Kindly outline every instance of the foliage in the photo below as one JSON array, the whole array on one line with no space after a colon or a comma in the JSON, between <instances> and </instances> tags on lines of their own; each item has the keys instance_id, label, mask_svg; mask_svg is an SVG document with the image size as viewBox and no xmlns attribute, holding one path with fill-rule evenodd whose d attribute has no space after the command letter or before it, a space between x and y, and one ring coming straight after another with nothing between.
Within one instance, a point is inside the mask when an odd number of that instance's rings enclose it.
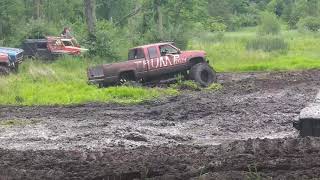
<instances>
[{"instance_id":1,"label":"foliage","mask_svg":"<svg viewBox=\"0 0 320 180\"><path fill-rule=\"evenodd\" d=\"M299 30L303 32L305 30L309 31L316 32L320 31L320 18L318 17L313 17L309 16L309 17L304 18L300 20L298 24Z\"/></svg>"},{"instance_id":2,"label":"foliage","mask_svg":"<svg viewBox=\"0 0 320 180\"><path fill-rule=\"evenodd\" d=\"M184 80L180 79L177 83L170 85L170 89L171 88L179 90L184 90L199 91L203 90L208 91L217 91L223 88L224 87L220 84L214 83L209 86L205 88L200 87L195 81L188 80Z\"/></svg>"},{"instance_id":3,"label":"foliage","mask_svg":"<svg viewBox=\"0 0 320 180\"><path fill-rule=\"evenodd\" d=\"M222 85L217 83L214 83L212 84L206 88L205 89L205 90L210 91L217 91L222 89L224 87Z\"/></svg>"},{"instance_id":4,"label":"foliage","mask_svg":"<svg viewBox=\"0 0 320 180\"><path fill-rule=\"evenodd\" d=\"M126 40L126 34L118 28L116 27L111 23L107 21L100 21L97 25L97 30L95 36L96 37L89 37L89 38L85 43L86 47L89 48L89 54L93 56L105 57L113 59L120 59L121 55L121 48L129 48L128 42Z\"/></svg>"},{"instance_id":5,"label":"foliage","mask_svg":"<svg viewBox=\"0 0 320 180\"><path fill-rule=\"evenodd\" d=\"M274 14L267 12L263 12L261 15L261 21L259 26L258 33L260 35L275 35L279 34L281 29L280 24L277 18Z\"/></svg>"},{"instance_id":6,"label":"foliage","mask_svg":"<svg viewBox=\"0 0 320 180\"><path fill-rule=\"evenodd\" d=\"M259 17L262 12L268 11L269 15L262 19L261 30L262 33L277 33L279 26L273 14L279 18L291 28L296 28L298 22L304 22L306 17L318 17L320 13L320 4L318 0L226 0L135 0L128 1L126 0L96 0L96 12L99 26L97 29L96 40L88 36L86 27L83 0L57 0L53 1L49 0L34 1L28 0L23 1L19 0L2 0L0 3L0 44L7 46L20 46L22 38L29 37L39 37L47 34L54 35L59 35L64 27L71 27L75 36L82 45L85 41L89 44L92 55L111 57L114 60L120 56L125 57L124 49L131 45L139 45L154 42L172 40L176 41L180 48L185 49L190 38L201 31L219 32L234 31L244 27L256 26L259 22ZM120 39L121 43L120 49L112 47ZM112 24L111 26L100 25L107 23ZM101 37L105 42L98 41ZM105 52L101 46L106 46ZM97 43L98 49L93 48ZM34 4L39 1L41 5ZM38 14L37 6L40 10Z\"/></svg>"},{"instance_id":7,"label":"foliage","mask_svg":"<svg viewBox=\"0 0 320 180\"><path fill-rule=\"evenodd\" d=\"M22 22L23 16L23 5L22 1L18 0L1 0L0 3L0 39L2 43L6 44L10 42L12 38L9 36L14 36L16 31L20 28L19 24Z\"/></svg>"},{"instance_id":8,"label":"foliage","mask_svg":"<svg viewBox=\"0 0 320 180\"><path fill-rule=\"evenodd\" d=\"M257 166L257 164L252 164L254 165L249 165L248 168L249 172L247 173L246 178L248 180L261 180L263 179L261 175L258 171Z\"/></svg>"},{"instance_id":9,"label":"foliage","mask_svg":"<svg viewBox=\"0 0 320 180\"><path fill-rule=\"evenodd\" d=\"M219 21L218 19L211 17L210 19L209 17L205 23L205 27L208 31L213 32L225 32L227 30L227 26L221 22L221 20Z\"/></svg>"},{"instance_id":10,"label":"foliage","mask_svg":"<svg viewBox=\"0 0 320 180\"><path fill-rule=\"evenodd\" d=\"M46 23L43 19L39 19L37 20L31 20L27 25L25 30L24 28L24 38L37 39L43 38L47 36L54 35L58 36L59 34L59 30L53 25L47 22Z\"/></svg>"},{"instance_id":11,"label":"foliage","mask_svg":"<svg viewBox=\"0 0 320 180\"><path fill-rule=\"evenodd\" d=\"M257 36L257 37L251 40L249 40L246 46L246 49L249 50L262 50L266 52L279 51L283 53L288 51L288 43L286 43L284 39L280 37L274 36Z\"/></svg>"},{"instance_id":12,"label":"foliage","mask_svg":"<svg viewBox=\"0 0 320 180\"><path fill-rule=\"evenodd\" d=\"M170 87L174 89L183 90L188 90L197 91L201 90L201 86L200 88L197 83L193 81L188 81L180 80L176 83L171 85Z\"/></svg>"}]
</instances>

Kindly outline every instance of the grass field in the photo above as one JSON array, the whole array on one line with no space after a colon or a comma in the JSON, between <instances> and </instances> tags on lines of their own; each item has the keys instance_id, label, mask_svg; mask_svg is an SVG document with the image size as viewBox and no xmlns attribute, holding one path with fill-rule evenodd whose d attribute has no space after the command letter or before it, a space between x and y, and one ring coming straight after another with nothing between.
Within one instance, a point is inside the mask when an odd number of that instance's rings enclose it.
<instances>
[{"instance_id":1,"label":"grass field","mask_svg":"<svg viewBox=\"0 0 320 180\"><path fill-rule=\"evenodd\" d=\"M283 31L281 35L289 45L289 49L287 53L256 51L248 51L246 48L246 44L248 40L255 38L256 34L254 29L246 29L239 32L230 32L222 34L207 33L195 38L190 44L189 49L200 49L206 51L212 64L218 72L235 72L258 71L270 71L293 70L307 69L320 68L320 33L300 33L296 31Z\"/></svg>"},{"instance_id":2,"label":"grass field","mask_svg":"<svg viewBox=\"0 0 320 180\"><path fill-rule=\"evenodd\" d=\"M0 77L0 104L11 105L61 105L78 104L92 102L109 102L125 104L139 103L148 100L155 98L159 98L166 95L173 95L177 94L177 91L170 89L127 87L112 87L103 89L87 84L86 69L91 64L89 60L79 59L61 59L61 60L48 64L36 61L30 61L24 62L20 70L19 74L6 77Z\"/></svg>"},{"instance_id":3,"label":"grass field","mask_svg":"<svg viewBox=\"0 0 320 180\"><path fill-rule=\"evenodd\" d=\"M14 74L7 77L0 77L0 105L60 105L79 104L91 102L109 102L127 104L137 103L156 98L160 98L167 95L177 95L179 91L172 88L167 89L153 88L131 87L113 87L102 89L87 84L86 68L91 65L103 63L103 61L95 59L86 59L66 58L50 63L46 63L39 61L32 61L28 60L23 63L18 74ZM283 31L282 35L289 45L287 53L255 51L248 51L246 48L246 43L256 36L255 29L246 29L238 32L230 32L223 34L207 33L195 38L190 42L189 49L201 49L206 51L213 65L218 72L266 71L294 70L320 68L320 34L300 33L296 31Z\"/></svg>"}]
</instances>

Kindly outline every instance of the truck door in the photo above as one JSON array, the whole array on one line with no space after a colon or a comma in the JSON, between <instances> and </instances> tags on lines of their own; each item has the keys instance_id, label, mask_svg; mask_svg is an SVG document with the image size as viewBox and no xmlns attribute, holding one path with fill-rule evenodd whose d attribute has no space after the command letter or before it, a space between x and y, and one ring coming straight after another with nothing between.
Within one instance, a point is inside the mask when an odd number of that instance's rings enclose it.
<instances>
[{"instance_id":1,"label":"truck door","mask_svg":"<svg viewBox=\"0 0 320 180\"><path fill-rule=\"evenodd\" d=\"M149 72L149 74L153 75L157 75L166 74L174 71L175 70L175 66L181 64L179 51L171 46L167 44L166 45L160 46L149 47L148 50L149 59L146 62L146 67Z\"/></svg>"},{"instance_id":2,"label":"truck door","mask_svg":"<svg viewBox=\"0 0 320 180\"><path fill-rule=\"evenodd\" d=\"M142 76L143 72L145 71L144 66L145 56L144 52L142 48L135 48L137 49L133 49L129 50L128 57L128 64L130 64L128 68L130 69L134 69L136 73L136 75L138 79L142 77L139 76Z\"/></svg>"},{"instance_id":3,"label":"truck door","mask_svg":"<svg viewBox=\"0 0 320 180\"><path fill-rule=\"evenodd\" d=\"M148 53L148 57L144 64L145 71L149 71L151 72L156 71L159 67L159 62L160 54L158 50L157 46L153 46L155 47L151 47L147 48Z\"/></svg>"},{"instance_id":4,"label":"truck door","mask_svg":"<svg viewBox=\"0 0 320 180\"><path fill-rule=\"evenodd\" d=\"M184 68L183 67L186 62L185 59L182 58L179 50L168 44L163 45L159 46L159 50L161 55L160 60L160 68L162 69L161 72L164 73L171 73L177 71L179 71Z\"/></svg>"}]
</instances>

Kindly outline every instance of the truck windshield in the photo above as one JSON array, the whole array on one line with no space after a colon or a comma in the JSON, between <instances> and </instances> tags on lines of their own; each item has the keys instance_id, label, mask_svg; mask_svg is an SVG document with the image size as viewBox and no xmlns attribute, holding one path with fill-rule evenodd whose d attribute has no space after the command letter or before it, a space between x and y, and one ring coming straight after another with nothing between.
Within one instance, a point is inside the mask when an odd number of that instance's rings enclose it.
<instances>
[{"instance_id":1,"label":"truck windshield","mask_svg":"<svg viewBox=\"0 0 320 180\"><path fill-rule=\"evenodd\" d=\"M128 56L128 60L141 59L145 58L144 54L143 49L139 49L141 48L137 49L134 49L130 50Z\"/></svg>"},{"instance_id":2,"label":"truck windshield","mask_svg":"<svg viewBox=\"0 0 320 180\"><path fill-rule=\"evenodd\" d=\"M65 46L73 46L72 42L70 41L62 41Z\"/></svg>"},{"instance_id":3,"label":"truck windshield","mask_svg":"<svg viewBox=\"0 0 320 180\"><path fill-rule=\"evenodd\" d=\"M165 56L167 54L178 54L178 50L169 45L162 45L164 46L160 46L160 51L162 56Z\"/></svg>"}]
</instances>

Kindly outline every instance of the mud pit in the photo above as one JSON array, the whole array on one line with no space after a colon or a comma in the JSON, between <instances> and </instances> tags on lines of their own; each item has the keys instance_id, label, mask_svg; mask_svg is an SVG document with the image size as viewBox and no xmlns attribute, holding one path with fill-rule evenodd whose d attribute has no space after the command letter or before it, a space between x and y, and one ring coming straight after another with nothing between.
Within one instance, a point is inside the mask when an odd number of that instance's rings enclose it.
<instances>
[{"instance_id":1,"label":"mud pit","mask_svg":"<svg viewBox=\"0 0 320 180\"><path fill-rule=\"evenodd\" d=\"M223 83L224 89L218 92L185 92L180 96L134 106L128 106L97 104L67 107L0 107L0 149L0 178L15 179L137 179L141 178L162 179L196 179L200 177L204 179L241 179L259 176L263 178L270 177L274 179L307 179L320 177L320 156L319 151L320 139L314 138L298 139L292 124L306 104L313 101L319 87L320 71L307 71L309 72L221 74L218 80Z\"/></svg>"}]
</instances>

